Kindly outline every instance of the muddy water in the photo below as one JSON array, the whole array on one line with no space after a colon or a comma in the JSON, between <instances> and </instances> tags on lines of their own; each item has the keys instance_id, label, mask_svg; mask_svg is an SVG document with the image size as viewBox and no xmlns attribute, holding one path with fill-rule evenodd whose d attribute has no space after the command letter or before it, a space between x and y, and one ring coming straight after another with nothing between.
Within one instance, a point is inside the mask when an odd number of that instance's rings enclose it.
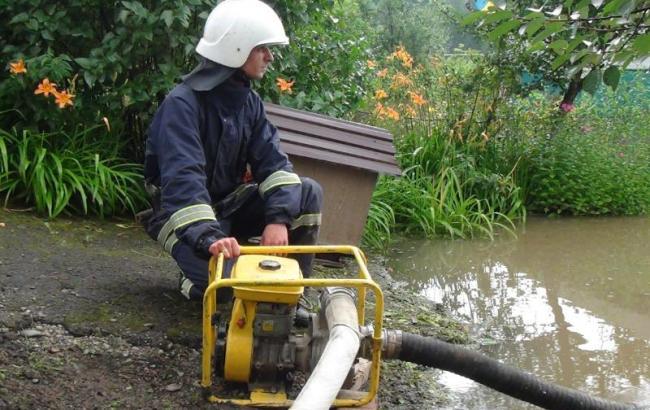
<instances>
[{"instance_id":1,"label":"muddy water","mask_svg":"<svg viewBox=\"0 0 650 410\"><path fill-rule=\"evenodd\" d=\"M392 253L390 264L394 270L393 275L444 307L468 325L482 352L491 357L535 374L547 380L612 400L650 404L650 218L620 218L552 219L530 218L516 238L502 238L492 242L479 240L465 241L438 240L400 243ZM442 371L438 381L448 387L451 398L450 409L514 409L535 407L507 397L459 376Z\"/></svg>"}]
</instances>

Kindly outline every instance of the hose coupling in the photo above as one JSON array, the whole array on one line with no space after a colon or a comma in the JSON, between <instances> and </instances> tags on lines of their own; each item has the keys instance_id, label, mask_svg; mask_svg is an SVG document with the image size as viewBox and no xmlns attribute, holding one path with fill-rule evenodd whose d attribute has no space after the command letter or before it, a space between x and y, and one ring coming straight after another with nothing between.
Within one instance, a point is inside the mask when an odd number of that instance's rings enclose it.
<instances>
[{"instance_id":1,"label":"hose coupling","mask_svg":"<svg viewBox=\"0 0 650 410\"><path fill-rule=\"evenodd\" d=\"M400 330L383 329L381 337L382 341L382 346L381 350L382 358L387 359L398 359L401 351L402 343L402 331ZM361 338L362 337L360 352L361 356L367 359L372 359L372 351L374 328L372 325L360 327Z\"/></svg>"}]
</instances>

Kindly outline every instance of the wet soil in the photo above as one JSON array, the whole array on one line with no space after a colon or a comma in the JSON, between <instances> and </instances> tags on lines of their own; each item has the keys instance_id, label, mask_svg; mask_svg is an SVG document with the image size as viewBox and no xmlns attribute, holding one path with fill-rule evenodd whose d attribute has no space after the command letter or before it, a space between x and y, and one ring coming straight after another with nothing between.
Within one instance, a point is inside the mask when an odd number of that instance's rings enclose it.
<instances>
[{"instance_id":1,"label":"wet soil","mask_svg":"<svg viewBox=\"0 0 650 410\"><path fill-rule=\"evenodd\" d=\"M0 408L30 409L35 408L69 409L114 408L215 408L204 401L198 382L200 377L201 304L187 301L177 292L177 269L173 261L132 222L79 219L59 219L49 222L28 212L0 210ZM385 327L439 337L447 341L466 342L466 331L430 302L408 292L403 284L393 281L379 258L371 258L369 270L385 292ZM383 362L379 399L379 408L432 408L445 401L445 394L433 380L434 370L397 362ZM328 270L317 268L324 275Z\"/></svg>"}]
</instances>

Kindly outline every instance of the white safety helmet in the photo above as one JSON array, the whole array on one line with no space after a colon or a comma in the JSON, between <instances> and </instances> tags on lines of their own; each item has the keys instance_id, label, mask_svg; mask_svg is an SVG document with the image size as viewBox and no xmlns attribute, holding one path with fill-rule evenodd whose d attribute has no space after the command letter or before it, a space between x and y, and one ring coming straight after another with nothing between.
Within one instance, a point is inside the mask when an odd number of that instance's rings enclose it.
<instances>
[{"instance_id":1,"label":"white safety helmet","mask_svg":"<svg viewBox=\"0 0 650 410\"><path fill-rule=\"evenodd\" d=\"M212 61L228 67L237 68L243 66L254 47L262 45L288 44L289 42L280 19L272 8L259 0L225 0L218 4L211 12L206 22L203 36L196 48L198 54Z\"/></svg>"}]
</instances>

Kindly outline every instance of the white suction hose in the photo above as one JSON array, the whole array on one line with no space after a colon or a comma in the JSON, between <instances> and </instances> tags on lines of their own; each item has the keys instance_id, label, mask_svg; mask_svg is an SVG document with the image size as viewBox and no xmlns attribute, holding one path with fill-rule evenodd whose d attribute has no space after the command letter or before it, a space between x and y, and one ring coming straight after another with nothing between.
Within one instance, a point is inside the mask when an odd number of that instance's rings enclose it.
<instances>
[{"instance_id":1,"label":"white suction hose","mask_svg":"<svg viewBox=\"0 0 650 410\"><path fill-rule=\"evenodd\" d=\"M358 329L358 318L353 296L347 288L326 288L326 318L329 330L329 340L317 364L303 388L291 407L290 410L326 410L330 408L343 384L355 360L360 344L360 335Z\"/></svg>"}]
</instances>

